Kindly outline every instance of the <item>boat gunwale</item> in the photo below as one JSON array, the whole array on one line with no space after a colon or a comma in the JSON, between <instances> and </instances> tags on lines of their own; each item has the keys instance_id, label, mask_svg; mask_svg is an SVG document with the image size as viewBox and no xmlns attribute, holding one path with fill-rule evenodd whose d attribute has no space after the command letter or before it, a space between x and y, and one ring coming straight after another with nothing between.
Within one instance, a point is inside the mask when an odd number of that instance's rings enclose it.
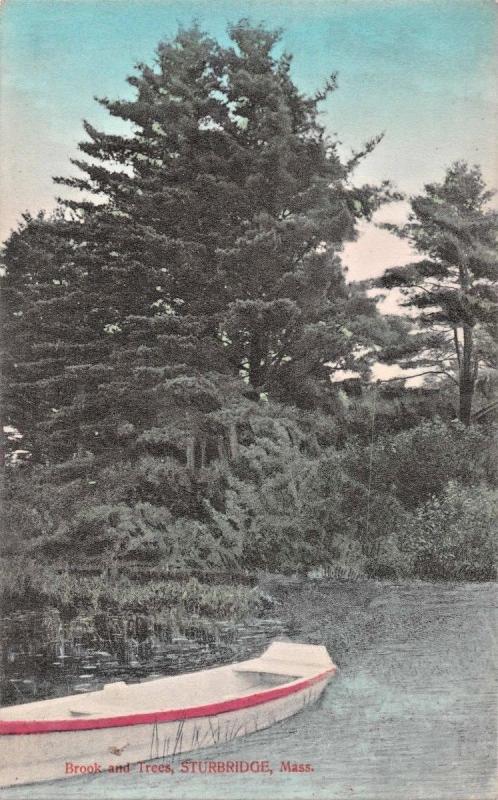
<instances>
[{"instance_id":1,"label":"boat gunwale","mask_svg":"<svg viewBox=\"0 0 498 800\"><path fill-rule=\"evenodd\" d=\"M300 677L293 681L261 691L203 705L158 711L142 712L110 717L82 718L70 718L55 720L0 720L0 735L24 735L58 733L140 725L154 723L172 722L195 718L213 716L259 705L291 695L309 687L336 673L336 668L334 664L327 669L308 677Z\"/></svg>"}]
</instances>

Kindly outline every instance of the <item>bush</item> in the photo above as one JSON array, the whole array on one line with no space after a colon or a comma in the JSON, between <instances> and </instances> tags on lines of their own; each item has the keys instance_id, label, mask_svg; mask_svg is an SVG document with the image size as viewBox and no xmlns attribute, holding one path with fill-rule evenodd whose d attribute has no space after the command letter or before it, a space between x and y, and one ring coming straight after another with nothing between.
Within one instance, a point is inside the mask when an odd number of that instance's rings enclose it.
<instances>
[{"instance_id":1,"label":"bush","mask_svg":"<svg viewBox=\"0 0 498 800\"><path fill-rule=\"evenodd\" d=\"M371 472L371 496L392 492L406 509L414 509L442 492L450 480L466 485L474 485L493 478L490 474L490 444L484 433L478 428L466 428L459 423L446 423L436 419L392 436L381 436L375 440L372 453L373 457ZM368 485L370 476L370 448L353 443L346 448L345 468L348 473L362 484Z\"/></svg>"},{"instance_id":2,"label":"bush","mask_svg":"<svg viewBox=\"0 0 498 800\"><path fill-rule=\"evenodd\" d=\"M370 555L364 567L364 572L368 577L380 579L390 579L394 580L402 578L409 577L412 573L413 564L409 554L400 549L397 531L399 528L390 533L378 538L368 550ZM402 519L406 521L406 514Z\"/></svg>"},{"instance_id":3,"label":"bush","mask_svg":"<svg viewBox=\"0 0 498 800\"><path fill-rule=\"evenodd\" d=\"M498 501L498 491L484 487L469 487L450 481L441 496L434 496L409 517L405 528L398 536L400 550L411 557L413 574L425 579L493 580L497 577L496 558L496 516Z\"/></svg>"}]
</instances>

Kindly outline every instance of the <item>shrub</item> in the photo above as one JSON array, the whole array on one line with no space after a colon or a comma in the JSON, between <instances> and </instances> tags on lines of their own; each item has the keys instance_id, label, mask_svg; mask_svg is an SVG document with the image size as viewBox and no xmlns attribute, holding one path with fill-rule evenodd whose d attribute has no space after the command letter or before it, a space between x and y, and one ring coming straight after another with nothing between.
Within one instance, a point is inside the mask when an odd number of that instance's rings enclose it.
<instances>
[{"instance_id":1,"label":"shrub","mask_svg":"<svg viewBox=\"0 0 498 800\"><path fill-rule=\"evenodd\" d=\"M496 516L498 501L498 491L482 486L470 487L451 481L440 496L434 496L409 517L405 528L399 535L400 550L411 557L414 574L422 578L439 579L493 580L497 577L496 560Z\"/></svg>"},{"instance_id":2,"label":"shrub","mask_svg":"<svg viewBox=\"0 0 498 800\"><path fill-rule=\"evenodd\" d=\"M391 491L406 509L413 509L443 491L449 481L456 481L465 485L475 484L493 477L489 474L489 443L483 432L477 428L466 428L459 423L446 423L437 419L424 422L415 427L392 436L381 436L375 440L372 453L371 478L372 496ZM370 476L370 448L353 443L346 448L345 468L350 475L364 485L368 485Z\"/></svg>"}]
</instances>

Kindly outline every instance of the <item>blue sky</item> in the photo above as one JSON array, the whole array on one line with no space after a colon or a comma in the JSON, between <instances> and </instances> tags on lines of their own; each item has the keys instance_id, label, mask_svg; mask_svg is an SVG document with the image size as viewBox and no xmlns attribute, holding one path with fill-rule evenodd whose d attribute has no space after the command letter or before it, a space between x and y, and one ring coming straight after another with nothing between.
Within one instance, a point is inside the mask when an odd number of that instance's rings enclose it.
<instances>
[{"instance_id":1,"label":"blue sky","mask_svg":"<svg viewBox=\"0 0 498 800\"><path fill-rule=\"evenodd\" d=\"M331 132L337 132L346 149L355 148L372 135L385 130L385 139L358 174L358 180L375 181L390 177L402 191L415 192L427 181L441 178L445 167L458 157L481 164L489 182L496 184L496 142L497 124L493 61L497 40L495 0L271 0L244 2L208 0L4 0L0 13L2 104L0 181L2 185L0 239L4 239L23 211L53 206L55 194L64 190L51 184L51 175L75 172L69 162L82 135L81 121L84 117L100 128L115 129L117 124L94 102L93 96L123 97L132 91L124 81L137 61L151 61L158 40L174 35L178 25L197 19L208 32L224 39L227 23L245 17L284 28L283 46L294 54L293 76L303 90L314 91L332 70L339 72L339 89L325 105L323 118ZM365 226L363 239L347 248L347 259L354 277L374 272L403 256L403 247L387 234Z\"/></svg>"}]
</instances>

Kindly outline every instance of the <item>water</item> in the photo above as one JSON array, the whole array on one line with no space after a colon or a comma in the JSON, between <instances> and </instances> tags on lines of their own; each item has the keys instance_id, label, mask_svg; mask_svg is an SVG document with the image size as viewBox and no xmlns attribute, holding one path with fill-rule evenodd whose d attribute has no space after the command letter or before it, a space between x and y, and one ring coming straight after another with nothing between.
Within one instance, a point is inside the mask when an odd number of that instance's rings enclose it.
<instances>
[{"instance_id":1,"label":"water","mask_svg":"<svg viewBox=\"0 0 498 800\"><path fill-rule=\"evenodd\" d=\"M193 616L188 626L189 637L176 634L153 618L140 614L78 616L72 620L62 619L56 610L43 612L19 612L0 617L0 689L1 705L10 705L51 697L95 691L112 681L134 682L164 675L172 675L251 657L253 653L263 649L274 638L286 633L286 626L279 619L256 619L241 624L219 621L198 623Z\"/></svg>"},{"instance_id":2,"label":"water","mask_svg":"<svg viewBox=\"0 0 498 800\"><path fill-rule=\"evenodd\" d=\"M200 751L193 758L216 760L269 760L274 771L272 775L193 775L180 773L180 762L192 755L176 758L174 774L145 775L133 770L127 775L106 774L2 791L2 798L62 799L111 798L173 798L177 800L267 800L273 798L312 800L343 800L348 797L375 800L495 800L498 794L497 772L496 613L498 604L495 584L398 584L329 581L285 586L273 584L266 588L277 600L276 610L282 622L260 621L239 631L232 639L232 649L260 651L264 639L280 626L293 639L326 644L341 670L318 705L278 725L223 746ZM278 771L282 760L311 763L313 772L292 775Z\"/></svg>"}]
</instances>

